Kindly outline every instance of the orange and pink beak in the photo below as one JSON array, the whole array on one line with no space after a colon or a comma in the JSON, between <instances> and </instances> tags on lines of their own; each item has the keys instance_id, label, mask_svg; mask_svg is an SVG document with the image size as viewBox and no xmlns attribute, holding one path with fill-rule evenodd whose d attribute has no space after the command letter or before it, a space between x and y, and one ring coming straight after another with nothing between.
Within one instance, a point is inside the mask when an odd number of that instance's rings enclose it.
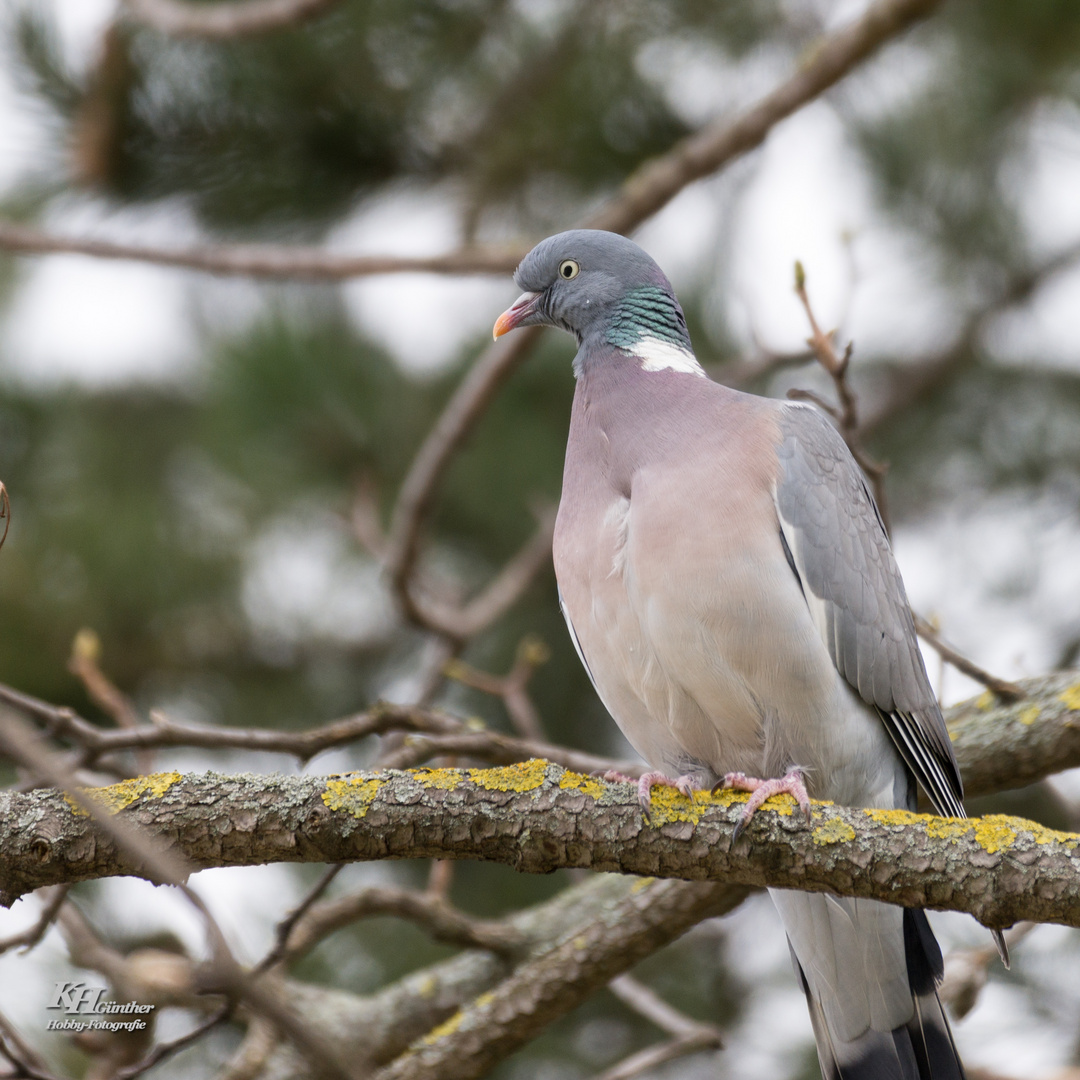
<instances>
[{"instance_id":1,"label":"orange and pink beak","mask_svg":"<svg viewBox=\"0 0 1080 1080\"><path fill-rule=\"evenodd\" d=\"M527 318L535 313L541 293L533 292L525 292L516 300L512 306L501 314L494 325L493 338L497 339L522 324Z\"/></svg>"}]
</instances>

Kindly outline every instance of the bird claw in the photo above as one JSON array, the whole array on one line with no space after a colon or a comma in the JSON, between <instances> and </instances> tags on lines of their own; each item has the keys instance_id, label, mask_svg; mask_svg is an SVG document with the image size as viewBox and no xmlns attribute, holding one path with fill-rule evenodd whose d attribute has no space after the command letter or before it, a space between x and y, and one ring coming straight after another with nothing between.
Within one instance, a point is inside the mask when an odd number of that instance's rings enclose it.
<instances>
[{"instance_id":1,"label":"bird claw","mask_svg":"<svg viewBox=\"0 0 1080 1080\"><path fill-rule=\"evenodd\" d=\"M786 793L794 797L809 825L812 813L810 803L801 772L798 768L792 768L782 778L762 779L748 777L742 772L727 773L712 790L714 794L723 788L750 792L750 796L733 831L732 843L738 840L755 813L766 800L775 794Z\"/></svg>"},{"instance_id":2,"label":"bird claw","mask_svg":"<svg viewBox=\"0 0 1080 1080\"><path fill-rule=\"evenodd\" d=\"M637 782L638 788L638 799L646 819L651 823L651 788L655 786L673 787L688 798L692 799L694 791L702 789L698 778L691 774L685 774L673 779L658 771L645 772Z\"/></svg>"}]
</instances>

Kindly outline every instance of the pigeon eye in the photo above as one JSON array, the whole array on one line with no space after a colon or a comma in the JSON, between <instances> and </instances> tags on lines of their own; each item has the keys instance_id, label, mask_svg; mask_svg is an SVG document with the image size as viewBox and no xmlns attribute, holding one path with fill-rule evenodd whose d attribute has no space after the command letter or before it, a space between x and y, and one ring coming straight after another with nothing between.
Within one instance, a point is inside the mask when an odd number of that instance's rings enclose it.
<instances>
[{"instance_id":1,"label":"pigeon eye","mask_svg":"<svg viewBox=\"0 0 1080 1080\"><path fill-rule=\"evenodd\" d=\"M570 258L562 262L559 267L559 273L562 278L567 280L575 278L578 274L580 268L578 263Z\"/></svg>"}]
</instances>

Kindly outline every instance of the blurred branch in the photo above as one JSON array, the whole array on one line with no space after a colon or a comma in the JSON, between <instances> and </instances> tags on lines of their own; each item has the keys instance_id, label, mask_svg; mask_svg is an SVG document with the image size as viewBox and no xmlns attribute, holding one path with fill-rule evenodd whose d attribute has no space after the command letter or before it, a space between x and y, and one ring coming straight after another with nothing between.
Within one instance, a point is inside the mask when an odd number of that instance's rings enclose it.
<instances>
[{"instance_id":1,"label":"blurred branch","mask_svg":"<svg viewBox=\"0 0 1080 1080\"><path fill-rule=\"evenodd\" d=\"M418 553L415 548L409 568L409 578L392 577L395 594L403 614L420 627L445 637L456 643L461 643L490 626L518 600L539 572L549 565L556 512L553 506L542 511L535 533L474 598L461 605L455 605L436 597L436 585L424 582L424 575L414 563ZM362 538L378 539L362 515L354 514L354 527ZM392 574L398 554L397 549L384 542L381 547ZM417 532L413 544L419 544Z\"/></svg>"},{"instance_id":2,"label":"blurred branch","mask_svg":"<svg viewBox=\"0 0 1080 1080\"><path fill-rule=\"evenodd\" d=\"M509 1053L520 1043L575 1007L583 997L708 917L727 913L746 897L746 889L698 882L648 881L611 875L587 875L581 883L563 889L552 899L514 913L503 920L507 929L522 936L525 944L516 965L488 950L468 949L443 962L415 971L366 998L287 979L282 981L305 1021L345 1048L348 1055L371 1075L377 1068L426 1048L439 1059L428 1076L480 1075L486 1062ZM312 1074L285 1043L275 1048L267 1072L307 1080ZM494 1017L473 1028L470 1013L474 1005L486 1003L508 976L516 976L519 993L502 998ZM529 986L546 994L538 1021L530 1018ZM595 957L609 973L597 984L588 973ZM465 1043L446 1041L453 1030L472 1030ZM569 943L576 948L568 963Z\"/></svg>"},{"instance_id":3,"label":"blurred branch","mask_svg":"<svg viewBox=\"0 0 1080 1080\"><path fill-rule=\"evenodd\" d=\"M912 614L916 630L919 636L929 644L938 654L955 668L991 689L1004 702L1014 702L1024 698L1025 691L1015 683L995 677L981 668L943 641L932 624L913 610Z\"/></svg>"},{"instance_id":4,"label":"blurred branch","mask_svg":"<svg viewBox=\"0 0 1080 1080\"><path fill-rule=\"evenodd\" d=\"M636 883L628 890L618 912L582 925L578 918L568 922L551 947L515 968L502 982L462 1006L449 1020L418 1040L377 1075L375 1080L425 1080L436 1075L442 1080L478 1080L496 1064L585 1000L591 993L708 915L730 910L745 897L745 889L710 886L704 883L646 881Z\"/></svg>"},{"instance_id":5,"label":"blurred branch","mask_svg":"<svg viewBox=\"0 0 1080 1080\"><path fill-rule=\"evenodd\" d=\"M733 120L719 120L681 141L671 151L638 167L608 204L586 219L584 226L627 233L655 214L687 185L721 168L733 159L759 146L775 125L821 95L880 48L940 6L941 0L876 0L854 23L820 40L794 75Z\"/></svg>"},{"instance_id":6,"label":"blurred branch","mask_svg":"<svg viewBox=\"0 0 1080 1080\"><path fill-rule=\"evenodd\" d=\"M143 25L173 37L193 37L210 40L224 40L255 35L297 25L322 14L337 4L340 0L243 0L239 2L191 3L180 0L124 0L123 15L125 21Z\"/></svg>"},{"instance_id":7,"label":"blurred branch","mask_svg":"<svg viewBox=\"0 0 1080 1080\"><path fill-rule=\"evenodd\" d=\"M856 22L819 42L798 72L754 106L732 120L722 119L681 141L671 151L639 167L610 202L582 223L586 227L628 232L644 222L687 186L761 144L772 127L823 93L886 43L937 7L941 0L878 0ZM338 255L319 248L272 245L201 245L183 249L60 236L9 221L0 223L0 249L23 254L80 253L102 258L131 259L222 274L309 280L338 280L370 274L407 272L508 274L515 268L525 249L468 248L438 256L419 257ZM250 0L236 9L313 4L321 0ZM168 3L186 16L195 16L202 6ZM167 0L133 0L152 9L162 9ZM229 14L222 3L209 9ZM518 332L518 340L534 335Z\"/></svg>"},{"instance_id":8,"label":"blurred branch","mask_svg":"<svg viewBox=\"0 0 1080 1080\"><path fill-rule=\"evenodd\" d=\"M959 370L972 361L979 347L979 343L990 322L1004 312L1028 301L1048 280L1076 265L1080 258L1080 244L1074 244L1032 268L1014 275L1004 288L985 304L970 314L954 344L942 353L917 363L907 363L897 367L892 384L879 405L863 418L859 428L863 435L870 435L899 414L931 396Z\"/></svg>"},{"instance_id":9,"label":"blurred branch","mask_svg":"<svg viewBox=\"0 0 1080 1080\"><path fill-rule=\"evenodd\" d=\"M702 1027L697 1031L676 1037L633 1054L600 1075L596 1080L629 1080L673 1060L704 1050L719 1049L720 1045L717 1034L706 1027Z\"/></svg>"},{"instance_id":10,"label":"blurred branch","mask_svg":"<svg viewBox=\"0 0 1080 1080\"><path fill-rule=\"evenodd\" d=\"M83 254L99 258L133 260L196 270L221 275L238 275L262 278L319 281L334 281L376 274L420 272L447 274L509 274L525 252L518 250L490 248L471 248L434 256L350 256L315 247L265 244L208 244L182 248L59 235L9 221L0 221L0 250L27 255L65 253Z\"/></svg>"},{"instance_id":11,"label":"blurred branch","mask_svg":"<svg viewBox=\"0 0 1080 1080\"><path fill-rule=\"evenodd\" d=\"M609 983L609 990L627 1006L671 1036L668 1041L649 1047L629 1056L600 1075L596 1080L628 1080L664 1063L703 1050L722 1049L723 1041L717 1028L692 1020L665 1002L647 986L631 976L623 975Z\"/></svg>"},{"instance_id":12,"label":"blurred branch","mask_svg":"<svg viewBox=\"0 0 1080 1080\"><path fill-rule=\"evenodd\" d=\"M707 372L713 380L735 389L744 389L782 370L802 366L815 360L815 353L811 350L794 353L779 353L759 348L757 356L753 359L708 367Z\"/></svg>"},{"instance_id":13,"label":"blurred branch","mask_svg":"<svg viewBox=\"0 0 1080 1080\"><path fill-rule=\"evenodd\" d=\"M36 922L24 931L0 940L0 955L14 947L22 946L25 952L30 951L41 939L53 923L66 898L70 887L66 885L58 885L44 891L42 898L42 909Z\"/></svg>"},{"instance_id":14,"label":"blurred branch","mask_svg":"<svg viewBox=\"0 0 1080 1080\"><path fill-rule=\"evenodd\" d=\"M955 949L945 959L945 973L939 988L939 998L958 1020L968 1014L977 1002L979 994L986 983L990 964L997 959L999 954L995 943L976 949ZM1039 924L1031 922L1021 922L1011 928L1004 936L1007 950L1011 952Z\"/></svg>"},{"instance_id":15,"label":"blurred branch","mask_svg":"<svg viewBox=\"0 0 1080 1080\"><path fill-rule=\"evenodd\" d=\"M634 784L608 784L542 761L498 769L355 773L344 777L275 777L161 774L147 780L111 825L135 823L147 840L166 844L192 868L285 861L361 861L391 858L465 858L504 863L527 873L567 867L836 893L922 907L966 911L990 926L1006 926L1022 918L1080 926L1080 881L1073 856L1080 838L1007 816L957 820L905 812L851 809L816 803L811 829L790 811L790 799L774 804L779 812L757 815L750 827L753 843L731 844L732 829L742 810L743 793L696 794L693 801L670 789L654 795L651 821L643 819ZM95 821L75 815L61 792L40 790L0 795L0 821L8 823L0 841L0 898L7 903L41 885L121 874L148 876L148 870ZM99 807L122 804L132 796L130 785L81 793L82 802ZM1056 694L1075 734L1080 730L1080 682L1075 681ZM981 743L984 758L1002 757L1000 744Z\"/></svg>"},{"instance_id":16,"label":"blurred branch","mask_svg":"<svg viewBox=\"0 0 1080 1080\"><path fill-rule=\"evenodd\" d=\"M447 677L473 688L500 698L521 737L531 739L542 739L544 735L542 724L527 691L527 686L537 668L550 660L550 651L544 642L535 635L528 635L519 643L512 668L505 676L494 676L456 659L451 660L443 667Z\"/></svg>"},{"instance_id":17,"label":"blurred branch","mask_svg":"<svg viewBox=\"0 0 1080 1080\"><path fill-rule=\"evenodd\" d=\"M60 800L65 816L99 829L97 844L105 843L116 857L126 862L135 873L157 884L170 884L177 888L202 917L212 956L205 973L213 986L242 999L253 1009L266 1015L307 1055L334 1080L353 1080L349 1069L340 1062L334 1049L313 1037L296 1020L288 1006L264 986L247 979L232 954L217 923L201 898L185 884L192 868L178 851L179 845L166 842L132 823L130 816L121 817L106 803L100 802L88 789L76 788L64 763L42 743L41 737L7 706L0 710L0 745L6 754L41 779L53 784L52 796ZM39 835L33 849L39 860L45 838ZM0 886L0 902L4 902L4 889Z\"/></svg>"},{"instance_id":18,"label":"blurred branch","mask_svg":"<svg viewBox=\"0 0 1080 1080\"><path fill-rule=\"evenodd\" d=\"M0 1054L12 1064L16 1071L4 1075L8 1077L30 1080L57 1080L56 1076L49 1069L41 1057L27 1044L18 1031L4 1015L0 1012Z\"/></svg>"},{"instance_id":19,"label":"blurred branch","mask_svg":"<svg viewBox=\"0 0 1080 1080\"><path fill-rule=\"evenodd\" d=\"M285 955L288 942L296 925L304 918L344 867L345 863L338 863L329 867L297 907L291 911L278 925L275 932L275 944L254 969L255 973L267 970L280 962Z\"/></svg>"},{"instance_id":20,"label":"blurred branch","mask_svg":"<svg viewBox=\"0 0 1080 1080\"><path fill-rule=\"evenodd\" d=\"M498 390L520 363L524 361L539 338L540 328L531 327L503 337L488 347L474 363L453 394L418 451L402 484L392 513L386 552L385 564L394 594L405 616L422 626L432 625L423 606L413 595L413 575L419 552L420 535L424 521L434 501L436 489L451 458L480 419ZM439 631L453 638L457 628L452 624Z\"/></svg>"},{"instance_id":21,"label":"blurred branch","mask_svg":"<svg viewBox=\"0 0 1080 1080\"><path fill-rule=\"evenodd\" d=\"M813 311L806 288L806 276L802 263L795 261L795 291L804 309L811 328L811 335L807 342L819 363L831 377L839 404L837 408L824 401L812 392L795 389L789 390L788 397L797 400L811 400L833 418L840 433L856 461L872 485L877 508L885 532L889 533L889 519L885 485L886 466L869 456L862 444L859 428L857 400L847 378L853 346L849 341L842 356L837 354L833 341L835 331L826 333L821 330Z\"/></svg>"},{"instance_id":22,"label":"blurred branch","mask_svg":"<svg viewBox=\"0 0 1080 1080\"><path fill-rule=\"evenodd\" d=\"M427 931L433 939L465 948L478 948L509 956L522 948L524 941L522 934L503 922L472 918L439 897L408 890L371 886L351 895L314 905L294 926L276 963L289 964L307 953L325 937L359 919L382 915L390 915L410 921Z\"/></svg>"},{"instance_id":23,"label":"blurred branch","mask_svg":"<svg viewBox=\"0 0 1080 1080\"><path fill-rule=\"evenodd\" d=\"M471 758L500 765L509 765L536 758L552 761L574 771L599 774L615 771L637 778L646 770L639 763L619 761L538 741L520 739L489 731L470 731L464 727L461 734L407 737L401 747L396 747L380 757L378 766L388 769L410 768L430 760L451 756Z\"/></svg>"},{"instance_id":24,"label":"blurred branch","mask_svg":"<svg viewBox=\"0 0 1080 1080\"><path fill-rule=\"evenodd\" d=\"M101 641L94 631L84 628L75 635L68 664L69 671L80 679L92 701L112 717L119 728L133 730L142 726L131 701L108 677L100 667ZM147 773L153 770L153 755L147 748L136 751L136 761L139 773Z\"/></svg>"},{"instance_id":25,"label":"blurred branch","mask_svg":"<svg viewBox=\"0 0 1080 1080\"><path fill-rule=\"evenodd\" d=\"M140 748L179 746L213 749L241 749L292 754L303 762L328 749L394 730L430 733L452 733L463 729L463 722L438 710L385 703L378 703L361 713L307 731L291 732L257 728L204 727L174 723L155 711L156 724L132 729L103 730L67 708L51 705L0 683L0 700L43 723L44 730L52 736L72 741L81 749L80 764L88 764L105 754Z\"/></svg>"},{"instance_id":26,"label":"blurred branch","mask_svg":"<svg viewBox=\"0 0 1080 1080\"><path fill-rule=\"evenodd\" d=\"M299 733L257 728L202 727L172 723L156 712L157 724L134 729L102 730L68 709L49 704L0 684L0 700L43 722L46 734L74 742L80 748L76 755L79 761L92 762L103 755L136 748L179 746L212 749L241 749L292 754L303 762L328 749L389 732L410 732L415 737L393 750L395 767L418 764L438 755L458 753L499 764L509 764L540 756L577 770L589 772L614 769L631 775L641 771L639 766L535 740L526 740L478 729L474 724L430 708L379 703L359 714Z\"/></svg>"}]
</instances>

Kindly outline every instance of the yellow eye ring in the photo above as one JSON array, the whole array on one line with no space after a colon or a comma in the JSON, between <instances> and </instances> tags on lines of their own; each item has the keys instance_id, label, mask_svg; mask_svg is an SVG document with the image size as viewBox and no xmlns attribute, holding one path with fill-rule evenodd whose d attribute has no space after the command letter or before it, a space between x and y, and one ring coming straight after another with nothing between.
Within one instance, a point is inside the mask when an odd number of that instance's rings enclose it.
<instances>
[{"instance_id":1,"label":"yellow eye ring","mask_svg":"<svg viewBox=\"0 0 1080 1080\"><path fill-rule=\"evenodd\" d=\"M566 259L559 265L559 274L562 279L569 280L575 278L578 274L580 269L579 264L574 260L570 259Z\"/></svg>"}]
</instances>

